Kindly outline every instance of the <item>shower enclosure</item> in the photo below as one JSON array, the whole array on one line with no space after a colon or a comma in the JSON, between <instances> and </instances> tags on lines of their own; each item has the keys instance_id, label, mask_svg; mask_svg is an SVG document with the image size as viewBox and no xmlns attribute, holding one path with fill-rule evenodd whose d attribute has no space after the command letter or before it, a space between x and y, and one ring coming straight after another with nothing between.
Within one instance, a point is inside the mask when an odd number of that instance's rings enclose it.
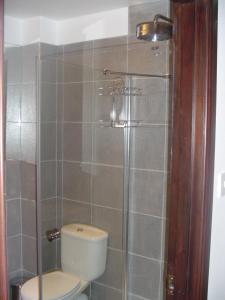
<instances>
[{"instance_id":1,"label":"shower enclosure","mask_svg":"<svg viewBox=\"0 0 225 300\"><path fill-rule=\"evenodd\" d=\"M70 223L80 223L91 224L107 231L109 235L106 270L102 277L93 282L85 292L91 300L162 300L164 292L164 264L166 208L168 111L170 90L170 41L148 42L136 40L136 25L147 20L152 20L157 13L169 16L169 1L150 2L144 3L129 6L129 31L127 36L113 37L57 46L44 43L36 43L26 46L10 47L6 49L7 76L6 177L6 198L8 217L8 256L9 278L39 276L40 298L44 300L42 282L42 274L61 267L60 250L60 238L49 243L46 232ZM20 73L15 73L15 63Z\"/></svg>"}]
</instances>

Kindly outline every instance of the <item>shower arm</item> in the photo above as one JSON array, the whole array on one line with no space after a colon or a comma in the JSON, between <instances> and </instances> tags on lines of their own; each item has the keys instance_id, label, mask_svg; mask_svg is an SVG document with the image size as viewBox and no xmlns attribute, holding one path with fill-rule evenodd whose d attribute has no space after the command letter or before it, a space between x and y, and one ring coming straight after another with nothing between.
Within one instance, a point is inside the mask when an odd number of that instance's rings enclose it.
<instances>
[{"instance_id":1,"label":"shower arm","mask_svg":"<svg viewBox=\"0 0 225 300\"><path fill-rule=\"evenodd\" d=\"M169 79L173 76L169 74L162 75L150 74L133 73L121 72L117 71L113 71L109 69L103 69L102 71L105 76L110 75L126 76L143 77L156 78Z\"/></svg>"},{"instance_id":2,"label":"shower arm","mask_svg":"<svg viewBox=\"0 0 225 300\"><path fill-rule=\"evenodd\" d=\"M155 15L155 16L153 21L156 26L159 20L160 19L161 19L169 23L173 24L173 23L172 19L166 17L160 14L159 14Z\"/></svg>"}]
</instances>

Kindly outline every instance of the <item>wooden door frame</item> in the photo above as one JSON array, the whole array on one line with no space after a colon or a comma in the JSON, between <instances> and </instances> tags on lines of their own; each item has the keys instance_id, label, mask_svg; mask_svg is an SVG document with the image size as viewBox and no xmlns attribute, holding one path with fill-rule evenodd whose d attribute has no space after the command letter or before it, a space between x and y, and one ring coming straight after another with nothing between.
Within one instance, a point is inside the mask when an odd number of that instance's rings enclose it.
<instances>
[{"instance_id":1,"label":"wooden door frame","mask_svg":"<svg viewBox=\"0 0 225 300\"><path fill-rule=\"evenodd\" d=\"M5 212L4 189L4 122L4 104L3 89L4 85L3 72L4 58L3 60L4 46L4 0L0 0L0 299L5 300L7 299L7 278L6 247L6 243Z\"/></svg>"},{"instance_id":2,"label":"wooden door frame","mask_svg":"<svg viewBox=\"0 0 225 300\"><path fill-rule=\"evenodd\" d=\"M217 2L212 0L178 1L173 0L171 4L171 13L174 23L174 37L173 96L170 115L170 122L169 147L171 155L169 160L168 177L168 202L167 251L167 267L166 276L173 275L174 279L175 290L174 295L169 295L168 289L165 291L167 300L207 300L209 261L211 221L213 189L214 146L215 140L216 78L216 61L217 53L216 49L217 31Z\"/></svg>"}]
</instances>

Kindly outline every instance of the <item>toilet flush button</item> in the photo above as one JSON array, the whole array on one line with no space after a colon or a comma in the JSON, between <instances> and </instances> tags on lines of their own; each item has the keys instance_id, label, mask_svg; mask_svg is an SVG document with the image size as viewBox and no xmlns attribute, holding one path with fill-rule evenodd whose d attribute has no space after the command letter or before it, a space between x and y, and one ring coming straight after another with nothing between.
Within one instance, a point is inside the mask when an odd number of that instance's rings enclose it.
<instances>
[{"instance_id":1,"label":"toilet flush button","mask_svg":"<svg viewBox=\"0 0 225 300\"><path fill-rule=\"evenodd\" d=\"M220 174L219 173L218 180L218 197L222 197L225 196L225 172L224 172Z\"/></svg>"}]
</instances>

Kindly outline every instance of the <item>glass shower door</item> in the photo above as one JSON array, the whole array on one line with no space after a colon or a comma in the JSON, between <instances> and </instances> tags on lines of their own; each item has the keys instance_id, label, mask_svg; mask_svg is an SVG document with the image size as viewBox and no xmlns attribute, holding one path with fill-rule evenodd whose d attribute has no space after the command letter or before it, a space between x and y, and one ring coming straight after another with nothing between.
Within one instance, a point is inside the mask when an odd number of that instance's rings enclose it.
<instances>
[{"instance_id":1,"label":"glass shower door","mask_svg":"<svg viewBox=\"0 0 225 300\"><path fill-rule=\"evenodd\" d=\"M124 79L113 76L106 76L101 67L92 68L89 63L90 59L95 60L95 65L100 64L99 57L104 54L109 57L108 51L112 51L110 47L106 48L99 45L94 48L86 43L73 47L63 54L57 53L43 45L43 53L48 50L48 55L43 55L39 63L39 95L38 146L39 150L38 163L39 180L38 184L39 248L40 286L42 299L45 299L45 285L44 274L61 268L61 239L56 239L51 242L47 240L46 231L60 229L64 224L79 223L91 225L107 231L109 235L107 253L106 270L102 276L95 279L83 293L94 300L113 299L122 300L123 280L123 265L124 255L123 251L124 201L124 128L119 124L118 120L126 118L124 102L125 96L121 92L124 87ZM116 52L126 51L126 44L112 49Z\"/></svg>"},{"instance_id":2,"label":"glass shower door","mask_svg":"<svg viewBox=\"0 0 225 300\"><path fill-rule=\"evenodd\" d=\"M64 225L72 223L82 223L92 225L107 231L109 235L107 254L106 270L100 278L96 278L84 292L93 300L123 300L139 298L150 299L163 299L164 242L166 185L167 121L167 107L169 80L168 76L149 76L120 72L106 71L104 67L93 68L86 65L91 51L92 60L99 62L96 57L105 54L107 47L89 48L86 44L67 52L62 56L58 53L44 56L39 63L40 72L39 83L40 96L39 107L39 154L38 160L39 178L39 238L40 283L43 283L43 274L61 268L60 239L48 242L45 231L60 229ZM128 46L109 46L106 52L120 51Z\"/></svg>"}]
</instances>

